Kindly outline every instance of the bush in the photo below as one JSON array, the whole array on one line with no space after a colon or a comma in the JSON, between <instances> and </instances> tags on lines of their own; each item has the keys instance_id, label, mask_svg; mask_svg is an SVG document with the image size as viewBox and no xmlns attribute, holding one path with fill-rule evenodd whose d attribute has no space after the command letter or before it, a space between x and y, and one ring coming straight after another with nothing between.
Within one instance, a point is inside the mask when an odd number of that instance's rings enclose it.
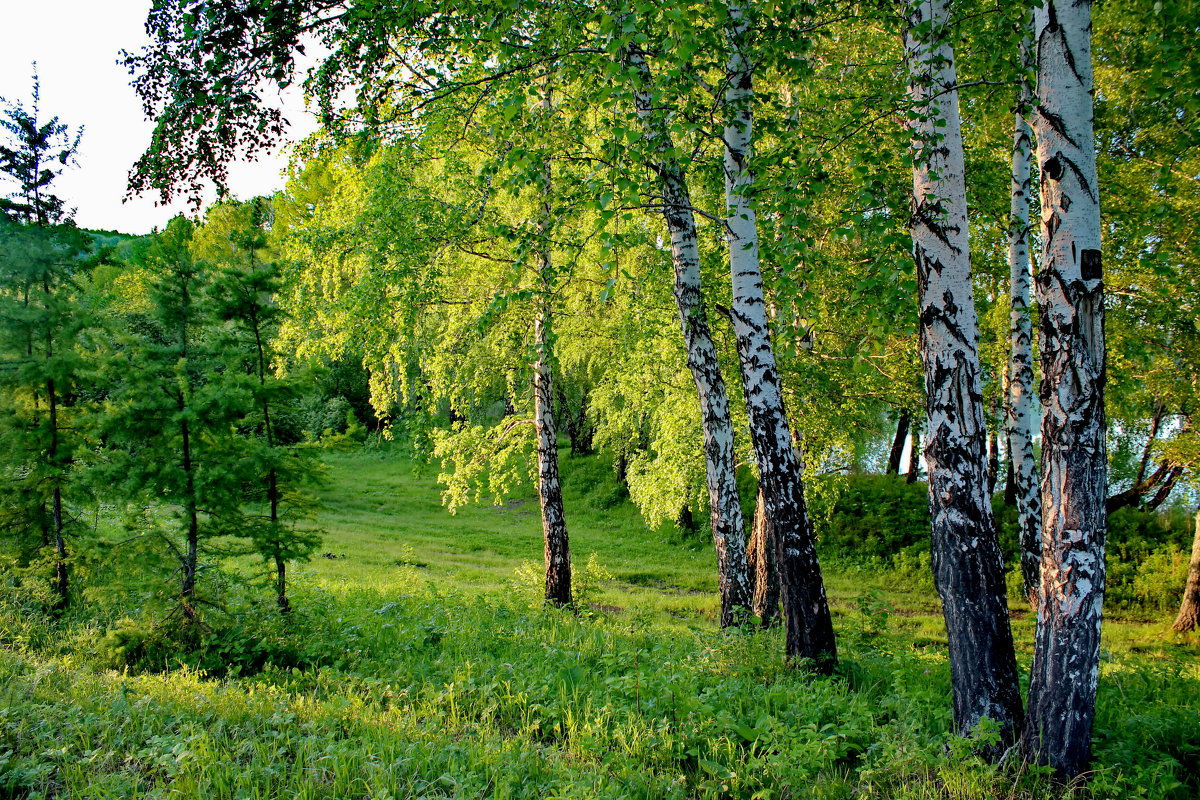
<instances>
[{"instance_id":1,"label":"bush","mask_svg":"<svg viewBox=\"0 0 1200 800\"><path fill-rule=\"evenodd\" d=\"M817 534L821 555L841 559L882 559L887 561L901 552L914 556L929 549L929 519L927 488L925 483L906 484L903 477L885 475L848 475L826 524L817 526Z\"/></svg>"},{"instance_id":2,"label":"bush","mask_svg":"<svg viewBox=\"0 0 1200 800\"><path fill-rule=\"evenodd\" d=\"M1109 527L1106 548L1107 575L1106 606L1113 608L1135 609L1158 612L1176 610L1188 569L1188 555L1181 550L1191 543L1192 531L1186 519L1170 513L1158 513L1126 508L1109 515Z\"/></svg>"},{"instance_id":3,"label":"bush","mask_svg":"<svg viewBox=\"0 0 1200 800\"><path fill-rule=\"evenodd\" d=\"M827 523L816 522L821 557L840 562L871 564L909 580L929 581L929 519L926 483L905 484L903 477L883 475L848 475ZM1154 512L1123 508L1108 516L1106 607L1158 612L1175 610L1186 576L1192 531L1190 518L1174 511ZM1002 550L1010 573L1018 570L1017 513L1015 507L1003 505L1001 493L993 498L993 509ZM1019 577L1014 581L1019 595Z\"/></svg>"}]
</instances>

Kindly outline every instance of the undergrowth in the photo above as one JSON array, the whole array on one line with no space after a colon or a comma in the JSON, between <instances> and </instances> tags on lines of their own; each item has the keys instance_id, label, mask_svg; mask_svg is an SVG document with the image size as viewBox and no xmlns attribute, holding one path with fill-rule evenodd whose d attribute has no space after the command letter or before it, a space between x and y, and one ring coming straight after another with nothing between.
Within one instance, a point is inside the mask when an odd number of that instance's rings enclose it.
<instances>
[{"instance_id":1,"label":"undergrowth","mask_svg":"<svg viewBox=\"0 0 1200 800\"><path fill-rule=\"evenodd\" d=\"M944 638L933 596L920 585L900 593L895 569L887 580L862 562L828 570L842 662L831 679L783 665L780 631L718 631L708 618L711 596L696 588L688 556L632 525L624 507L592 508L579 532L579 595L572 609L547 609L537 602L537 570L520 575L521 548L509 548L511 535L537 542L536 518L518 504L444 522L440 538L410 515L391 539L381 532L393 503L424 510L427 499L416 482L373 489L373 469L390 480L396 465L365 455L334 457L335 479L358 486L371 505L331 525L330 555L293 570L293 613L281 616L234 562L211 566L214 601L199 626L185 626L152 603L131 606L119 592L95 592L95 603L56 620L7 590L0 598L0 798L435 798L1045 798L1191 798L1200 794L1200 680L1195 641L1128 626L1110 627L1105 646L1095 740L1095 769L1084 783L1063 789L1013 755L998 767L985 762L953 731ZM576 487L567 480L569 504L609 495L606 487ZM478 579L462 586L447 575L473 557ZM924 568L918 551L905 556L914 577ZM1028 618L1016 635L1028 639Z\"/></svg>"}]
</instances>

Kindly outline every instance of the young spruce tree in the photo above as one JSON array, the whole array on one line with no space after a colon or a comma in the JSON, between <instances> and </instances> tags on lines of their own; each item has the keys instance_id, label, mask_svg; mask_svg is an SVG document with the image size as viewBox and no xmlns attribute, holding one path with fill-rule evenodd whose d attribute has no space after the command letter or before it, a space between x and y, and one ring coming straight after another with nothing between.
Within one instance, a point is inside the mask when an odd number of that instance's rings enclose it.
<instances>
[{"instance_id":1,"label":"young spruce tree","mask_svg":"<svg viewBox=\"0 0 1200 800\"><path fill-rule=\"evenodd\" d=\"M276 601L283 614L292 610L287 594L287 562L308 559L322 541L319 532L297 528L297 523L308 518L315 502L305 489L320 477L320 466L309 447L283 442L277 429L277 419L296 403L302 389L296 376L280 377L273 367L273 344L284 312L274 301L281 284L279 267L267 251L266 226L271 211L266 199L220 205L210 210L203 227L194 236L192 253L214 266L208 293L216 319L225 324L219 340L227 366L229 382L240 381L252 401L236 423L241 436L244 501L257 512L245 514L243 531L259 555L272 566Z\"/></svg>"},{"instance_id":2,"label":"young spruce tree","mask_svg":"<svg viewBox=\"0 0 1200 800\"><path fill-rule=\"evenodd\" d=\"M66 541L71 525L71 510L65 499L70 496L78 440L69 421L75 409L73 388L85 366L75 343L88 322L81 306L73 302L74 279L82 268L88 239L72 225L62 199L50 192L50 184L74 159L81 131L74 134L56 118L39 121L40 86L34 73L31 108L0 99L0 177L11 187L6 197L0 197L0 483L0 535L13 546L18 563L28 564L37 552L49 551L54 565L54 609L62 611L69 603L69 579Z\"/></svg>"},{"instance_id":3,"label":"young spruce tree","mask_svg":"<svg viewBox=\"0 0 1200 800\"><path fill-rule=\"evenodd\" d=\"M148 275L143 314L133 315L125 322L127 332L107 365L112 385L101 427L107 447L109 482L123 501L171 509L172 523L140 533L161 537L178 561L180 579L177 609L187 623L198 618L197 581L205 539L243 531L238 441L233 426L244 417L252 397L242 381L232 379L214 348L214 314L205 292L209 279L188 251L195 225L178 216L139 253L134 261Z\"/></svg>"}]
</instances>

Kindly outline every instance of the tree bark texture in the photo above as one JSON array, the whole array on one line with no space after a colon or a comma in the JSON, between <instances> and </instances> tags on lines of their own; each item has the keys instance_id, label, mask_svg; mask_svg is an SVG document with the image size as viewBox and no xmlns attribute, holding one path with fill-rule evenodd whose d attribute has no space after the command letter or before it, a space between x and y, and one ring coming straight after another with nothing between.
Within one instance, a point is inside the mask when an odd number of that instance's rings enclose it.
<instances>
[{"instance_id":1,"label":"tree bark texture","mask_svg":"<svg viewBox=\"0 0 1200 800\"><path fill-rule=\"evenodd\" d=\"M1021 63L1026 73L1021 80L1015 118L1012 155L1011 198L1008 249L1010 276L1009 352L1005 410L1013 497L1017 508L1020 561L1025 594L1031 605L1036 608L1040 578L1041 546L1041 504L1033 442L1033 375L1032 322L1030 314L1031 264L1029 242L1031 230L1030 221L1032 138L1029 116L1033 106L1033 94L1028 74L1033 68L1032 29L1021 44Z\"/></svg>"},{"instance_id":2,"label":"tree bark texture","mask_svg":"<svg viewBox=\"0 0 1200 800\"><path fill-rule=\"evenodd\" d=\"M1073 778L1087 769L1098 682L1102 603L1105 580L1106 495L1107 483L1104 395L1105 370L1103 296L1098 188L1093 132L1091 33L1091 4L1085 0L1047 0L1036 13L1038 100L1034 121L1041 175L1042 255L1037 285L1040 308L1042 383L1042 554L1038 619L1029 701L1029 719L1021 742L1028 758L1052 766L1063 778Z\"/></svg>"},{"instance_id":3,"label":"tree bark texture","mask_svg":"<svg viewBox=\"0 0 1200 800\"><path fill-rule=\"evenodd\" d=\"M1020 729L1022 714L1013 642L1009 622L1002 559L991 510L979 360L977 318L973 302L969 257L964 162L953 53L949 40L946 0L909 0L905 38L913 109L911 123L914 145L913 216L910 224L919 285L921 346L927 401L925 456L929 480L932 562L948 633L955 725L961 734L970 734L986 716L1000 727L1001 747L1012 742Z\"/></svg>"},{"instance_id":4,"label":"tree bark texture","mask_svg":"<svg viewBox=\"0 0 1200 800\"><path fill-rule=\"evenodd\" d=\"M802 472L790 428L771 342L760 263L756 215L752 198L754 176L751 169L753 118L753 65L746 50L749 30L743 8L736 2L730 4L726 35L729 51L724 100L726 113L724 165L727 214L725 224L730 260L733 302L731 310L752 441L759 468L762 497L774 536L786 626L787 657L811 659L821 671L829 672L836 663L836 646L830 613L805 500Z\"/></svg>"},{"instance_id":5,"label":"tree bark texture","mask_svg":"<svg viewBox=\"0 0 1200 800\"><path fill-rule=\"evenodd\" d=\"M1188 574L1179 613L1173 624L1173 630L1181 633L1196 630L1200 625L1200 506L1195 513L1195 532Z\"/></svg>"},{"instance_id":6,"label":"tree bark texture","mask_svg":"<svg viewBox=\"0 0 1200 800\"><path fill-rule=\"evenodd\" d=\"M663 197L663 211L670 236L674 271L674 291L690 370L701 407L707 485L710 501L712 531L718 562L718 578L721 601L720 623L723 627L735 624L739 615L751 614L751 589L747 566L745 523L736 486L734 436L727 392L703 302L697 234L689 191L683 167L667 155L673 147L662 113L653 103L650 69L641 51L630 47L623 56L635 80L635 108L653 152L651 167L659 178Z\"/></svg>"},{"instance_id":7,"label":"tree bark texture","mask_svg":"<svg viewBox=\"0 0 1200 800\"><path fill-rule=\"evenodd\" d=\"M537 440L538 486L544 538L545 582L545 600L556 605L569 605L572 599L569 540L564 511L558 460L557 435L554 416L553 347L550 329L551 321L552 260L548 236L551 222L550 194L552 183L551 161L547 157L542 176L542 202L538 233L542 241L539 264L539 281L541 289L535 326L535 344L537 356L534 372L535 425ZM547 85L542 102L542 111L548 113L551 108L551 93Z\"/></svg>"},{"instance_id":8,"label":"tree bark texture","mask_svg":"<svg viewBox=\"0 0 1200 800\"><path fill-rule=\"evenodd\" d=\"M907 440L910 423L910 415L906 409L901 409L897 425L897 429L889 455L885 474L899 474L900 464L902 458L904 446Z\"/></svg>"},{"instance_id":9,"label":"tree bark texture","mask_svg":"<svg viewBox=\"0 0 1200 800\"><path fill-rule=\"evenodd\" d=\"M988 470L988 496L990 497L995 494L996 486L999 478L1000 466L1000 459L999 436L995 430L991 430L987 438Z\"/></svg>"},{"instance_id":10,"label":"tree bark texture","mask_svg":"<svg viewBox=\"0 0 1200 800\"><path fill-rule=\"evenodd\" d=\"M753 603L753 612L759 619L762 628L774 628L779 623L780 582L776 559L776 544L771 522L767 514L761 487L757 499L752 525L748 554L749 568L754 582Z\"/></svg>"}]
</instances>

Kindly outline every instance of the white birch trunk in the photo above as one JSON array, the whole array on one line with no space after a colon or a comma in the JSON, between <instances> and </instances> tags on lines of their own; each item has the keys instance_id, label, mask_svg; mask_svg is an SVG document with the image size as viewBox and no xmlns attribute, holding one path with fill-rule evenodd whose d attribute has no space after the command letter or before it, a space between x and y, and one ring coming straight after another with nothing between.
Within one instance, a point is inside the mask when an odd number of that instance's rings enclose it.
<instances>
[{"instance_id":1,"label":"white birch trunk","mask_svg":"<svg viewBox=\"0 0 1200 800\"><path fill-rule=\"evenodd\" d=\"M727 211L726 226L733 290L731 316L736 338L752 441L758 462L765 512L774 533L786 624L786 651L789 658L810 658L825 672L836 664L836 647L830 613L806 507L800 462L793 444L771 341L760 266L756 214L752 201L753 175L750 165L753 127L753 67L745 51L749 28L742 8L737 2L730 4L727 37L729 52L724 100L729 121L724 128L724 164Z\"/></svg>"},{"instance_id":2,"label":"white birch trunk","mask_svg":"<svg viewBox=\"0 0 1200 800\"><path fill-rule=\"evenodd\" d=\"M1041 176L1042 256L1037 284L1041 318L1042 404L1042 555L1038 619L1029 703L1029 721L1022 740L1027 757L1053 766L1063 777L1074 777L1084 771L1090 758L1090 743L1098 682L1102 600L1104 593L1107 477L1104 398L1105 365L1099 199L1092 121L1091 3L1086 0L1047 0L1036 13L1038 103L1034 121Z\"/></svg>"},{"instance_id":3,"label":"white birch trunk","mask_svg":"<svg viewBox=\"0 0 1200 800\"><path fill-rule=\"evenodd\" d=\"M978 321L973 302L969 252L964 160L953 51L948 42L947 0L909 0L904 45L909 66L914 154L912 238L919 285L921 338L927 401L925 457L929 479L932 559L936 585L942 601L949 642L955 724L961 734L969 734L985 715L1000 727L1002 746L1014 740L1021 725L1021 708L1013 642L1008 615L1002 558L992 518L978 349Z\"/></svg>"},{"instance_id":4,"label":"white birch trunk","mask_svg":"<svg viewBox=\"0 0 1200 800\"><path fill-rule=\"evenodd\" d=\"M1006 423L1018 518L1018 539L1025 594L1032 606L1036 609L1040 575L1041 551L1041 506L1036 463L1033 446L1033 379L1032 323L1030 315L1031 267L1029 246L1030 224L1032 133L1028 118L1033 99L1029 73L1033 67L1033 44L1031 30L1021 45L1023 74L1016 108L1012 155L1011 201L1008 241L1010 276L1010 348L1007 382Z\"/></svg>"},{"instance_id":5,"label":"white birch trunk","mask_svg":"<svg viewBox=\"0 0 1200 800\"><path fill-rule=\"evenodd\" d=\"M681 166L667 155L673 147L660 110L655 108L650 90L651 74L642 52L631 48L622 56L635 77L635 108L651 149L652 167L661 181L665 217L670 237L674 270L674 291L689 365L701 407L707 482L710 502L712 531L717 555L722 627L736 623L739 614L750 615L752 594L746 552L746 529L736 485L734 435L727 393L703 302L697 233L687 183Z\"/></svg>"},{"instance_id":6,"label":"white birch trunk","mask_svg":"<svg viewBox=\"0 0 1200 800\"><path fill-rule=\"evenodd\" d=\"M547 157L542 176L542 200L538 231L540 239L538 311L535 321L535 344L537 355L534 372L535 425L537 440L538 484L544 539L545 577L545 600L558 605L569 605L572 599L570 554L558 463L557 433L553 411L553 348L551 334L551 302L553 283L553 269L549 237L551 218L550 196L552 184L551 160ZM551 108L551 90L547 84L542 103L542 110L548 113Z\"/></svg>"}]
</instances>

